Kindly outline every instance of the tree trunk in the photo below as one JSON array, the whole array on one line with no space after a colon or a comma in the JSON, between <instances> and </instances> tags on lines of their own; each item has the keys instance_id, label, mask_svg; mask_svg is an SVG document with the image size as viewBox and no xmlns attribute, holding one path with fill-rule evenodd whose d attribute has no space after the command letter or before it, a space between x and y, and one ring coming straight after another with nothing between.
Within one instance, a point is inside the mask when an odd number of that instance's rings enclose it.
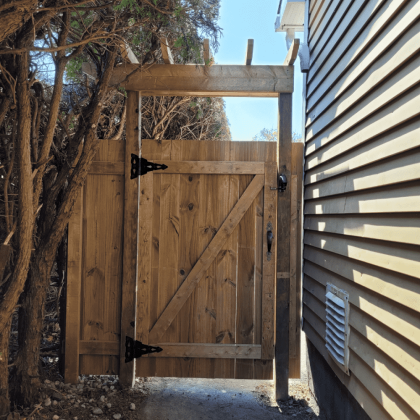
<instances>
[{"instance_id":1,"label":"tree trunk","mask_svg":"<svg viewBox=\"0 0 420 420\"><path fill-rule=\"evenodd\" d=\"M40 349L46 298L50 280L51 269L54 261L55 253L50 252L42 253L37 252L34 257L31 263L27 287L21 298L21 306L19 316L19 339L22 339L24 345L20 346L16 362L16 371L13 378L12 395L15 404L22 406L27 406L37 402L40 386L39 371Z\"/></svg>"},{"instance_id":2,"label":"tree trunk","mask_svg":"<svg viewBox=\"0 0 420 420\"><path fill-rule=\"evenodd\" d=\"M29 71L29 53L19 55L18 62L17 99L18 104L17 113L17 132L15 157L19 180L18 185L18 204L19 208L18 213L17 224L18 228L15 237L17 248L16 256L14 263L12 278L4 294L0 300L0 333L2 333L4 328L9 321L24 287L28 272L31 255L33 230L34 226L33 196L32 170L30 144L31 126L31 117L29 83L28 79Z\"/></svg>"},{"instance_id":3,"label":"tree trunk","mask_svg":"<svg viewBox=\"0 0 420 420\"><path fill-rule=\"evenodd\" d=\"M8 414L10 410L9 390L8 383L8 351L10 334L11 324L11 317L9 321L6 325L2 333L0 333L0 417Z\"/></svg>"},{"instance_id":4,"label":"tree trunk","mask_svg":"<svg viewBox=\"0 0 420 420\"><path fill-rule=\"evenodd\" d=\"M61 198L61 204L56 203L56 214L52 214L48 211L38 220L38 225L44 227L39 246L34 253L30 267L30 273L22 300L19 330L19 339L25 344L20 347L16 361L16 373L13 378L13 399L20 405L29 405L35 403L39 393L39 366L40 348L47 290L50 283L50 275L57 251L72 213L74 204L87 175L89 167L99 146L95 128L101 112L101 103L107 92L105 88L109 82L114 65L116 53L112 52L106 66L102 82L98 88L98 93L84 114L85 121L80 130L80 136L85 139L83 151L71 176L68 185Z\"/></svg>"}]
</instances>

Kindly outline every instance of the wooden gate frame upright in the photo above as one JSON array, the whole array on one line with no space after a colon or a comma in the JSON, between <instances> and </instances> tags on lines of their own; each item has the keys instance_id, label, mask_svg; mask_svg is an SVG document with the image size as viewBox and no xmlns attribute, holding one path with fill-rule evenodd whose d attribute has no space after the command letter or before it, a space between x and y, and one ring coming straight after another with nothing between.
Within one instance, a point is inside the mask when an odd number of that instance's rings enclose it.
<instances>
[{"instance_id":1,"label":"wooden gate frame upright","mask_svg":"<svg viewBox=\"0 0 420 420\"><path fill-rule=\"evenodd\" d=\"M292 99L294 75L293 65L300 44L295 40L291 47L283 66L250 66L249 50L247 56L247 65L240 66L236 65L153 65L145 69L139 64L125 64L115 68L110 85L124 87L128 92L125 162L124 233L121 330L120 351L120 369L119 376L121 384L125 386L133 386L135 379L135 359L125 364L125 345L126 337L136 337L136 316L137 312L138 268L140 178L130 179L131 163L131 153L141 156L141 96L193 96L216 97L278 97L278 173L286 175L289 181L291 177L292 120ZM288 399L289 360L289 314L291 189L287 187L286 191L278 194L277 234L277 258L276 303L275 378L276 400Z\"/></svg>"}]
</instances>

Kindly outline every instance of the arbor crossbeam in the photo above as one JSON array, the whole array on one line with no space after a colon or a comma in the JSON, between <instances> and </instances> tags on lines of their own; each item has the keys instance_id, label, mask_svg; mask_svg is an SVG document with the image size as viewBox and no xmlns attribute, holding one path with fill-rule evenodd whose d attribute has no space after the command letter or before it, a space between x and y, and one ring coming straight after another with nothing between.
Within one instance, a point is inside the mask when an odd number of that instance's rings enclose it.
<instances>
[{"instance_id":1,"label":"arbor crossbeam","mask_svg":"<svg viewBox=\"0 0 420 420\"><path fill-rule=\"evenodd\" d=\"M109 85L123 87L127 90L140 91L143 96L195 96L218 97L278 97L280 93L293 93L293 66L267 66L219 65L210 66L200 65L167 65L155 64L148 67L135 64L124 64L114 69Z\"/></svg>"}]
</instances>

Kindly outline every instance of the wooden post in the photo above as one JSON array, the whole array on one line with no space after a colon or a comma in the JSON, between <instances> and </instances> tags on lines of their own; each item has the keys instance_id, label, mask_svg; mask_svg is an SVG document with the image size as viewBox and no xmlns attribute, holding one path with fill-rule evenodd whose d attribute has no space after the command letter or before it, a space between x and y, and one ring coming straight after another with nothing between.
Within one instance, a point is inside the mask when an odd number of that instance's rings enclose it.
<instances>
[{"instance_id":1,"label":"wooden post","mask_svg":"<svg viewBox=\"0 0 420 420\"><path fill-rule=\"evenodd\" d=\"M122 386L129 387L134 386L135 376L135 358L132 362L125 363L125 345L127 335L135 340L136 302L137 281L138 273L138 232L139 196L140 178L130 179L131 171L131 154L140 155L141 129L141 97L139 92L128 91L127 110L125 162L124 230L123 270L122 289L121 316L120 355L119 380Z\"/></svg>"},{"instance_id":2,"label":"wooden post","mask_svg":"<svg viewBox=\"0 0 420 420\"><path fill-rule=\"evenodd\" d=\"M83 186L74 205L73 213L70 219L68 227L68 263L67 282L66 305L65 347L64 376L65 383L70 383L77 384L79 373L79 352L80 330L81 279L82 275L82 241L83 219Z\"/></svg>"},{"instance_id":3,"label":"wooden post","mask_svg":"<svg viewBox=\"0 0 420 420\"><path fill-rule=\"evenodd\" d=\"M288 396L289 362L289 315L290 271L290 254L291 192L290 184L291 180L292 118L292 93L280 93L279 98L278 141L278 173L286 175L288 182L287 189L283 192L278 191L277 238L277 259L276 304L276 338L275 361L275 378L276 400L286 400Z\"/></svg>"}]
</instances>

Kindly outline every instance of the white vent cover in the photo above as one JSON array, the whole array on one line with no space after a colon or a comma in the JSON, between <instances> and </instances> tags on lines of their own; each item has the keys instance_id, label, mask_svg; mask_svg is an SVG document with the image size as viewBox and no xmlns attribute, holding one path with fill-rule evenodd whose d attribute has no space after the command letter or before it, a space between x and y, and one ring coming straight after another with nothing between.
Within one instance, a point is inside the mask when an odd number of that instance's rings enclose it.
<instances>
[{"instance_id":1,"label":"white vent cover","mask_svg":"<svg viewBox=\"0 0 420 420\"><path fill-rule=\"evenodd\" d=\"M334 360L345 373L349 375L349 370L348 366L349 358L349 351L348 347L349 337L349 329L348 325L349 315L349 300L348 293L338 288L332 284L327 283L326 292L326 346L329 353Z\"/></svg>"}]
</instances>

